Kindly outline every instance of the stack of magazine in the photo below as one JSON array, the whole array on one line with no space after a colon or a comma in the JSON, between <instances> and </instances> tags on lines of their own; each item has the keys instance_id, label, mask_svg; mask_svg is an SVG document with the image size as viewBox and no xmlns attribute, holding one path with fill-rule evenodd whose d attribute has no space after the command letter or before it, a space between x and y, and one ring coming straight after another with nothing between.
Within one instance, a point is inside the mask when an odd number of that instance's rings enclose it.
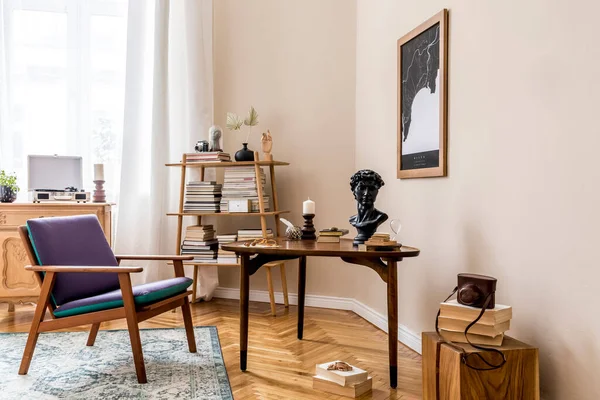
<instances>
[{"instance_id":1,"label":"stack of magazine","mask_svg":"<svg viewBox=\"0 0 600 400\"><path fill-rule=\"evenodd\" d=\"M184 240L181 246L181 255L193 255L194 257L193 261L200 263L215 263L217 258L218 242L215 237L215 231L212 225L196 225L187 227Z\"/></svg>"},{"instance_id":2,"label":"stack of magazine","mask_svg":"<svg viewBox=\"0 0 600 400\"><path fill-rule=\"evenodd\" d=\"M218 245L217 262L224 264L237 264L238 260L235 252L227 251L222 249L222 245L225 244L232 243L237 241L237 233L231 233L229 234L225 234L217 235Z\"/></svg>"},{"instance_id":3,"label":"stack of magazine","mask_svg":"<svg viewBox=\"0 0 600 400\"><path fill-rule=\"evenodd\" d=\"M225 168L224 176L224 180L220 205L221 212L228 212L228 205L230 200L251 200L251 212L259 212L258 190L255 169L252 165L248 167L239 167ZM266 178L263 169L260 167L261 175L261 181L265 211L269 211L269 196L265 194L265 186Z\"/></svg>"},{"instance_id":4,"label":"stack of magazine","mask_svg":"<svg viewBox=\"0 0 600 400\"><path fill-rule=\"evenodd\" d=\"M186 184L185 198L184 207L183 206L184 213L216 213L220 212L220 205L222 194L222 185L212 181L191 181Z\"/></svg>"}]
</instances>

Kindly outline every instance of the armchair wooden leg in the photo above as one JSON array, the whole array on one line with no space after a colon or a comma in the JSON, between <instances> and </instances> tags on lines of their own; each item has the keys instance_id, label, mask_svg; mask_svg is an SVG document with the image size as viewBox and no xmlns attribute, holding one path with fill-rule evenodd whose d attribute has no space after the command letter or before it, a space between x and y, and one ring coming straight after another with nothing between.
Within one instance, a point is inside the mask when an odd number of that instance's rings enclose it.
<instances>
[{"instance_id":1,"label":"armchair wooden leg","mask_svg":"<svg viewBox=\"0 0 600 400\"><path fill-rule=\"evenodd\" d=\"M86 345L87 346L93 346L95 342L99 328L100 328L100 323L94 323L96 324L92 324Z\"/></svg>"},{"instance_id":2,"label":"armchair wooden leg","mask_svg":"<svg viewBox=\"0 0 600 400\"><path fill-rule=\"evenodd\" d=\"M276 316L276 307L274 293L274 289L272 280L272 276L271 269L272 265L265 265L268 267L266 268L267 278L268 288L270 303L271 312L272 316Z\"/></svg>"},{"instance_id":3,"label":"armchair wooden leg","mask_svg":"<svg viewBox=\"0 0 600 400\"><path fill-rule=\"evenodd\" d=\"M284 302L284 307L289 308L288 290L287 286L287 282L285 268L285 263L282 262L280 265L280 273L281 277L282 287Z\"/></svg>"},{"instance_id":4,"label":"armchair wooden leg","mask_svg":"<svg viewBox=\"0 0 600 400\"><path fill-rule=\"evenodd\" d=\"M133 355L138 381L140 383L147 383L146 371L144 362L140 335L131 282L130 277L128 273L119 273L118 276L123 299L127 323Z\"/></svg>"},{"instance_id":5,"label":"armchair wooden leg","mask_svg":"<svg viewBox=\"0 0 600 400\"><path fill-rule=\"evenodd\" d=\"M19 370L19 375L23 375L27 374L32 358L39 335L39 329L40 323L44 320L47 304L48 306L51 291L54 285L56 276L54 272L47 272L45 276L42 284L40 296L35 310L28 338Z\"/></svg>"},{"instance_id":6,"label":"armchair wooden leg","mask_svg":"<svg viewBox=\"0 0 600 400\"><path fill-rule=\"evenodd\" d=\"M197 352L195 338L193 322L191 314L190 305L188 298L189 297L185 297L183 306L181 307L183 316L189 350L192 354Z\"/></svg>"}]
</instances>

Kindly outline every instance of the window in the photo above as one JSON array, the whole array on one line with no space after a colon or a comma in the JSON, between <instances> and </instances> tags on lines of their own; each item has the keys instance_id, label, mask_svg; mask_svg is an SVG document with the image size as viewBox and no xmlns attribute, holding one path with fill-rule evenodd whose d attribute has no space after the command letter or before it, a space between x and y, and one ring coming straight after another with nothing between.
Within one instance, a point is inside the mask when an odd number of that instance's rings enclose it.
<instances>
[{"instance_id":1,"label":"window","mask_svg":"<svg viewBox=\"0 0 600 400\"><path fill-rule=\"evenodd\" d=\"M0 87L6 91L4 113L0 115L4 120L0 126L0 168L16 172L23 194L27 188L27 154L79 155L84 159L83 189L93 191L93 163L104 163L107 195L113 199L118 189L123 121L127 27L127 0L4 0L0 23L4 37L0 47L4 46L4 71L5 83Z\"/></svg>"}]
</instances>

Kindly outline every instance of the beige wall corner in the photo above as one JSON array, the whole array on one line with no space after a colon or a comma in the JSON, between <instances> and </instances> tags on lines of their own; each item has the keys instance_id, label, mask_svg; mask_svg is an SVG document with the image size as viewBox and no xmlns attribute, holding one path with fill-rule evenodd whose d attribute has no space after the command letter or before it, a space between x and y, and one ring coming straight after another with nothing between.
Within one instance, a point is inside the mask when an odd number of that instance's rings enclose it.
<instances>
[{"instance_id":1,"label":"beige wall corner","mask_svg":"<svg viewBox=\"0 0 600 400\"><path fill-rule=\"evenodd\" d=\"M303 221L301 216L302 202L308 196L316 202L317 214L315 224L317 229L334 226L349 228L348 217L352 215L354 204L348 181L354 170L356 5L354 1L338 0L281 1L277 0L244 1L220 0L215 2L214 20L215 76L215 121L224 128L227 111L244 114L252 104L260 114L260 125L253 132L248 146L257 151L260 147L260 133L270 128L273 138L273 154L276 159L291 162L290 166L277 169L277 184L281 208L293 211L287 218L300 226ZM340 260L322 259L309 259L306 293L348 297L352 294L357 266L345 265ZM239 287L239 269L220 268L220 285L224 287ZM245 134L224 131L225 148L232 154L241 147ZM287 273L290 292L296 292L297 261L289 261ZM251 280L251 289L266 290L266 273L261 270ZM235 218L228 228L248 227L258 223L258 219L239 220ZM275 271L275 288L280 288L279 273Z\"/></svg>"},{"instance_id":2,"label":"beige wall corner","mask_svg":"<svg viewBox=\"0 0 600 400\"><path fill-rule=\"evenodd\" d=\"M600 383L595 377L600 361L600 320L596 318L600 275L597 253L600 219L600 169L597 165L600 131L597 121L600 61L597 26L600 3L593 1L435 1L357 0L356 168L371 168L379 172L387 183L380 193L378 208L403 221L402 240L423 250L420 257L399 263L399 321L414 332L432 330L438 305L455 286L457 272L483 273L498 277L497 301L514 306L514 317L509 334L540 348L541 382L545 399L600 399ZM449 123L448 178L396 180L396 40L443 8L449 8ZM357 300L384 313L383 283L364 269L355 277L371 289L357 292Z\"/></svg>"}]
</instances>

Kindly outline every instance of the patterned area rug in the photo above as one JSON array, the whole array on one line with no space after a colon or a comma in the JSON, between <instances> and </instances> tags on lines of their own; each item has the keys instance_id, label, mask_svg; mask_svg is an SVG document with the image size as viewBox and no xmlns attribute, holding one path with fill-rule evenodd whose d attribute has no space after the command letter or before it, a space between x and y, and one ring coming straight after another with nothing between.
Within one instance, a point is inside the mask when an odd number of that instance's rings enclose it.
<instances>
[{"instance_id":1,"label":"patterned area rug","mask_svg":"<svg viewBox=\"0 0 600 400\"><path fill-rule=\"evenodd\" d=\"M99 331L94 347L85 346L88 334L84 332L61 332L40 334L28 375L20 376L18 370L27 337L24 333L0 333L0 399L22 400L49 399L221 399L229 400L233 398L222 355L216 326L195 327L197 354L189 353L184 329L141 329L141 337L148 380L147 384L138 384L127 330Z\"/></svg>"}]
</instances>

